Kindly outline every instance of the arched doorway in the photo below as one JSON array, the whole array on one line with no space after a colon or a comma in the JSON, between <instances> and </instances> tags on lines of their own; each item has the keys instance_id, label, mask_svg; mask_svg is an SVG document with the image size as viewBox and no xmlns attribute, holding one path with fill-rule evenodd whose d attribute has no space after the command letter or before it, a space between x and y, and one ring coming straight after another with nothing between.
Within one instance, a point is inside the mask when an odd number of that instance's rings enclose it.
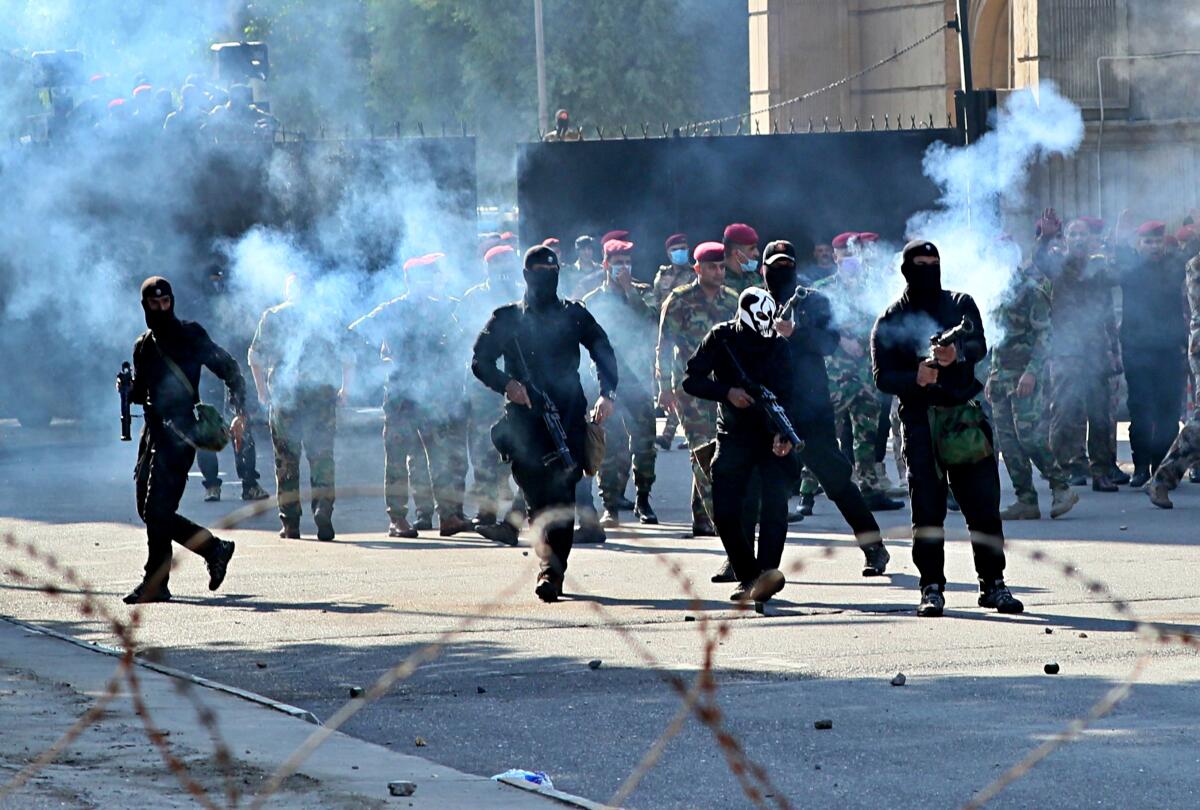
<instances>
[{"instance_id":1,"label":"arched doorway","mask_svg":"<svg viewBox=\"0 0 1200 810\"><path fill-rule=\"evenodd\" d=\"M1012 87L1010 19L1010 0L976 0L972 4L972 64L975 86L981 88L994 88L1003 89Z\"/></svg>"}]
</instances>

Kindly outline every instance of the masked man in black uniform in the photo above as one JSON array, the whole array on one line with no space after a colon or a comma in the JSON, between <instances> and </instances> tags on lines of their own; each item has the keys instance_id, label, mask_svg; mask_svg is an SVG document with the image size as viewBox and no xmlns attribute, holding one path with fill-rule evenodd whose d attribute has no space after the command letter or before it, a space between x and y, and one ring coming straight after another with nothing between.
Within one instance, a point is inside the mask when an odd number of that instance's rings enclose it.
<instances>
[{"instance_id":1,"label":"masked man in black uniform","mask_svg":"<svg viewBox=\"0 0 1200 810\"><path fill-rule=\"evenodd\" d=\"M200 324L176 319L172 287L165 278L151 277L142 284L141 299L148 330L134 342L132 402L144 405L145 417L135 474L138 513L146 525L149 551L143 581L123 599L127 604L168 601L171 597L168 587L173 541L185 546L206 560L210 590L216 591L224 579L236 544L216 538L206 529L179 515L177 511L197 449L187 437L194 424L201 368L206 367L226 383L230 405L236 415L231 430L237 443L244 428L245 383L238 365L230 354L214 343Z\"/></svg>"},{"instance_id":2,"label":"masked man in black uniform","mask_svg":"<svg viewBox=\"0 0 1200 810\"><path fill-rule=\"evenodd\" d=\"M975 398L983 388L973 372L987 351L979 310L970 295L941 289L940 254L932 243L916 239L904 248L902 270L907 285L902 295L877 319L871 335L872 372L879 391L899 396L904 452L911 494L914 561L920 572L921 599L918 616L940 616L944 608L944 521L947 509L947 483L958 502L969 529L981 593L977 604L1006 613L1020 613L1024 607L1005 586L1002 520L999 513L1000 485L992 429ZM969 325L969 332L948 345L929 348L930 338L959 325Z\"/></svg>"},{"instance_id":3,"label":"masked man in black uniform","mask_svg":"<svg viewBox=\"0 0 1200 810\"><path fill-rule=\"evenodd\" d=\"M863 576L880 576L885 572L890 555L883 545L880 529L860 490L852 481L852 467L838 447L824 358L837 348L840 335L834 326L830 301L821 293L800 285L795 249L788 241L779 240L770 243L764 252L763 274L769 291L780 309L777 331L788 341L794 375L793 416L797 433L805 442L798 458L811 471L851 528L865 557ZM790 312L782 312L791 302Z\"/></svg>"},{"instance_id":4,"label":"masked man in black uniform","mask_svg":"<svg viewBox=\"0 0 1200 810\"><path fill-rule=\"evenodd\" d=\"M767 290L751 286L741 293L735 318L712 327L688 362L682 388L690 395L719 403L716 448L711 467L713 491L714 522L739 584L732 595L733 600L765 601L782 589L786 580L779 568L787 532L787 501L797 472L790 442L773 428L764 410L747 389L760 386L772 392L786 412L791 403L794 380L788 345L775 331L776 303ZM756 556L744 513L749 481L757 469L761 483L758 550Z\"/></svg>"},{"instance_id":5,"label":"masked man in black uniform","mask_svg":"<svg viewBox=\"0 0 1200 810\"><path fill-rule=\"evenodd\" d=\"M496 309L475 342L471 371L483 384L506 397L505 416L492 431L499 452L511 463L513 477L523 492L533 520L551 510L558 511L546 526L546 543L539 551L542 558L535 594L544 601L555 602L562 593L562 583L573 541L575 485L581 479L587 432L587 405L578 374L580 345L586 348L596 366L600 393L591 417L600 424L611 415L618 378L616 359L607 335L581 303L558 298L559 262L553 251L543 245L530 248L524 256L525 299ZM565 437L568 460L560 453L544 419L546 397L558 411ZM503 371L497 366L503 357Z\"/></svg>"}]
</instances>

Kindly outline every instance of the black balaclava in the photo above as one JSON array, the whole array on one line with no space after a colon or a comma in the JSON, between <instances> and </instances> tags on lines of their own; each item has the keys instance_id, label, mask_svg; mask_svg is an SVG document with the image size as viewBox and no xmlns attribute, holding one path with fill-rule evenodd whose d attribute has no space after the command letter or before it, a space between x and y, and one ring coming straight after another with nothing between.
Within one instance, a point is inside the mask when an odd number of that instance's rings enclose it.
<instances>
[{"instance_id":1,"label":"black balaclava","mask_svg":"<svg viewBox=\"0 0 1200 810\"><path fill-rule=\"evenodd\" d=\"M915 240L908 243L903 250L901 270L907 284L905 295L912 304L918 309L931 312L937 306L942 292L940 270L940 255L936 246L931 242L924 240ZM917 265L914 260L919 257L932 257L938 259L938 263L931 265Z\"/></svg>"},{"instance_id":2,"label":"black balaclava","mask_svg":"<svg viewBox=\"0 0 1200 810\"><path fill-rule=\"evenodd\" d=\"M141 287L141 302L147 326L156 337L170 337L177 329L179 324L175 312L175 299L171 285L166 279L160 276L154 276L145 280ZM171 300L171 309L166 311L148 309L147 299L168 296Z\"/></svg>"},{"instance_id":3,"label":"black balaclava","mask_svg":"<svg viewBox=\"0 0 1200 810\"><path fill-rule=\"evenodd\" d=\"M559 275L559 265L557 256L550 248L539 245L528 249L524 257L524 269L523 273L526 285L526 301L533 308L542 308L550 306L557 301L557 294ZM549 265L555 269L531 272L530 268L535 265Z\"/></svg>"},{"instance_id":4,"label":"black balaclava","mask_svg":"<svg viewBox=\"0 0 1200 810\"><path fill-rule=\"evenodd\" d=\"M764 268L764 275L767 288L776 302L787 302L794 294L798 286L798 269L794 263L786 262L777 262Z\"/></svg>"}]
</instances>

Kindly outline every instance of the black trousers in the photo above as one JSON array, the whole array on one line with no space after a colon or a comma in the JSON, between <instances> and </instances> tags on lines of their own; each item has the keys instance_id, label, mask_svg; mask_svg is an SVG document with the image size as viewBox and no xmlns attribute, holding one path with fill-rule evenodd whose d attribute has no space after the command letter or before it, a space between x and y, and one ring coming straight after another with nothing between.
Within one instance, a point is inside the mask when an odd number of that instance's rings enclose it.
<instances>
[{"instance_id":1,"label":"black trousers","mask_svg":"<svg viewBox=\"0 0 1200 810\"><path fill-rule=\"evenodd\" d=\"M147 529L148 556L145 568L146 579L159 578L162 586L167 586L172 556L172 542L180 543L206 559L216 550L215 538L209 531L179 514L177 510L187 483L187 477L195 458L195 450L169 428L156 421L148 421L141 434L138 459L135 471L137 510Z\"/></svg>"},{"instance_id":2,"label":"black trousers","mask_svg":"<svg viewBox=\"0 0 1200 810\"><path fill-rule=\"evenodd\" d=\"M975 568L979 579L989 582L1003 578L1005 564L1002 521L1000 515L1000 479L995 455L973 464L957 465L940 470L936 463L925 408L902 421L903 448L910 491L913 534L913 559L920 573L920 587L932 584L945 586L944 563L944 522L947 511L947 485L954 494L970 531ZM995 446L990 424L985 422L984 427L990 442Z\"/></svg>"},{"instance_id":3,"label":"black trousers","mask_svg":"<svg viewBox=\"0 0 1200 810\"><path fill-rule=\"evenodd\" d=\"M878 397L881 409L876 436L875 449L875 463L883 463L886 457L891 429L891 412L894 396L881 393Z\"/></svg>"},{"instance_id":4,"label":"black trousers","mask_svg":"<svg viewBox=\"0 0 1200 810\"><path fill-rule=\"evenodd\" d=\"M238 478L242 481L243 488L257 484L260 477L256 467L256 448L252 430L247 425L244 442L241 451L234 450L235 467ZM197 464L203 476L203 483L205 487L218 486L222 484L219 474L219 458L217 452L200 450L196 452Z\"/></svg>"},{"instance_id":5,"label":"black trousers","mask_svg":"<svg viewBox=\"0 0 1200 810\"><path fill-rule=\"evenodd\" d=\"M1157 350L1152 363L1141 361L1147 353L1131 349L1124 352L1126 363L1125 373L1128 390L1128 407L1130 418L1129 438L1135 467L1155 469L1168 452L1178 432L1187 372L1185 358L1181 353Z\"/></svg>"},{"instance_id":6,"label":"black trousers","mask_svg":"<svg viewBox=\"0 0 1200 810\"><path fill-rule=\"evenodd\" d=\"M570 475L557 466L547 467L537 460L515 456L512 462L512 476L524 496L530 518L536 522L546 512L557 512L546 526L546 541L547 551L542 553L541 566L543 571L552 571L559 576L564 575L572 547L575 521L576 487L583 474L577 467Z\"/></svg>"},{"instance_id":7,"label":"black trousers","mask_svg":"<svg viewBox=\"0 0 1200 810\"><path fill-rule=\"evenodd\" d=\"M711 466L715 525L735 574L740 582L751 582L763 571L779 567L788 529L787 512L789 494L796 472L794 459L775 456L771 449L771 438L766 436L748 437L718 433L716 452ZM756 556L752 532L747 534L746 503L751 480L754 472L758 472L759 506L758 522L759 526L758 548Z\"/></svg>"},{"instance_id":8,"label":"black trousers","mask_svg":"<svg viewBox=\"0 0 1200 810\"><path fill-rule=\"evenodd\" d=\"M813 473L828 497L835 505L862 545L866 545L881 541L878 524L864 500L860 490L852 481L852 467L838 445L835 435L833 418L831 414L824 419L817 417L796 425L797 432L806 445L799 455L800 461Z\"/></svg>"}]
</instances>

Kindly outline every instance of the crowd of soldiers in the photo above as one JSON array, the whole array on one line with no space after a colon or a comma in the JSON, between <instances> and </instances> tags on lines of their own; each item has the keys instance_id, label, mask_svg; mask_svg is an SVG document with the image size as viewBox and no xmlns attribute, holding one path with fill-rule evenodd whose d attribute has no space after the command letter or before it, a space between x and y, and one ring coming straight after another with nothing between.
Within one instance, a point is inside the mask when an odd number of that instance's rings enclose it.
<instances>
[{"instance_id":1,"label":"crowd of soldiers","mask_svg":"<svg viewBox=\"0 0 1200 810\"><path fill-rule=\"evenodd\" d=\"M525 521L547 516L538 598L557 600L573 543L600 543L627 511L645 525L659 522L651 502L657 456L681 426L692 463L692 536L720 536L728 557L711 579L739 584L733 598L765 601L784 585L778 567L788 522L804 520L822 490L844 517L864 554L863 576L883 575L890 558L872 512L903 507L896 497L909 494L924 616L942 614L944 521L947 509L961 509L972 534L982 604L1009 613L1023 608L1005 587L1002 520L1040 518L1032 467L1049 481L1056 518L1079 501L1072 484L1110 493L1122 482L1145 487L1156 506L1170 507L1168 492L1200 457L1200 419L1178 430L1186 377L1185 356L1200 373L1200 230L1186 225L1170 240L1161 221L1129 229L1124 216L1110 234L1098 219L1061 220L1050 210L1037 223L1034 255L1022 263L1010 242L997 243L1014 268L1012 288L992 316L1001 335L985 372L984 321L970 296L941 289L939 252L930 242L913 242L902 252L903 291L880 318L868 292L896 275L873 233L843 232L802 259L789 241L762 242L752 226L734 222L717 241L694 243L682 232L664 240L664 261L650 284L633 280L636 247L626 230L577 237L570 265L553 237L518 254L514 234L486 234L479 247L487 279L456 298L446 293L447 256L433 252L404 262L405 292L349 324L333 327L302 277L290 278L284 302L265 311L246 354L258 397L269 414L282 538L301 537L300 455L308 456L317 538L334 540L334 439L338 410L354 377L355 346L369 345L387 372L384 403L385 499L391 537L413 537L436 526L444 538L469 530L511 546ZM177 320L169 281L152 277L141 292L149 329L134 348L134 398L147 412L138 465L138 500L152 546L145 579L127 601L169 600L164 564L174 540L205 556L215 590L234 549L176 513L196 445L187 438L202 365L214 371L229 388L236 449L247 448L245 386L236 362L196 324ZM1134 471L1127 477L1115 464L1114 379L1127 378ZM1018 501L1001 512L995 449L1004 457ZM892 484L883 462L892 436L903 442L894 459L907 486ZM468 469L473 473L475 516L464 513ZM452 370L444 375L412 375L417 367ZM592 477L597 483L603 512L593 506ZM769 400L786 419L770 422ZM799 509L789 514L788 499L799 495ZM947 338L926 351L935 332Z\"/></svg>"}]
</instances>

